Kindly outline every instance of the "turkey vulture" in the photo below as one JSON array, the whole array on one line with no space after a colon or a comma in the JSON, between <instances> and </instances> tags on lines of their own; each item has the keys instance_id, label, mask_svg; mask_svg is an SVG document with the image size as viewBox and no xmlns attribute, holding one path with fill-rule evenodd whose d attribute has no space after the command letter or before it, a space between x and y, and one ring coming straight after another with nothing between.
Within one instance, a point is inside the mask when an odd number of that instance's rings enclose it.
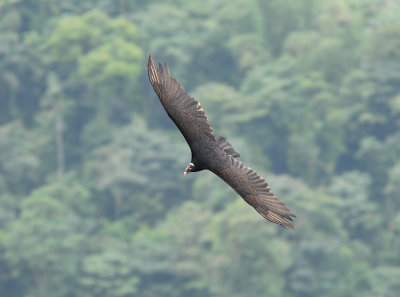
<instances>
[{"instance_id":1,"label":"turkey vulture","mask_svg":"<svg viewBox=\"0 0 400 297\"><path fill-rule=\"evenodd\" d=\"M272 193L266 181L253 170L237 159L240 155L235 151L226 138L221 136L215 137L205 114L199 102L186 93L176 79L170 75L167 64L161 65L157 68L155 60L149 54L148 61L148 76L155 92L159 98L161 103L169 116L181 132L190 147L192 155L191 161L185 170L184 175L190 172L195 172L207 169L217 175L229 185L249 204L266 219L274 223L279 224L286 228L295 229L290 221L296 216Z\"/></svg>"}]
</instances>

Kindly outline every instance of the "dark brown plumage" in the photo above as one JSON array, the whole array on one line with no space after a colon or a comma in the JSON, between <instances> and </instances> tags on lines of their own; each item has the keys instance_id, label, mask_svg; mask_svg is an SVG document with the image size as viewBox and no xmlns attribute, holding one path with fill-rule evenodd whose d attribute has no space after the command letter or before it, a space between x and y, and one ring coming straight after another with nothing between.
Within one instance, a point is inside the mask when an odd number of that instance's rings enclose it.
<instances>
[{"instance_id":1,"label":"dark brown plumage","mask_svg":"<svg viewBox=\"0 0 400 297\"><path fill-rule=\"evenodd\" d=\"M185 175L189 172L194 172L206 169L211 171L222 179L234 189L245 201L256 209L263 217L272 222L281 225L286 228L295 229L290 221L296 216L272 193L266 181L253 170L235 158L240 156L227 141L226 138L221 136L215 137L205 114L199 102L186 93L176 79L170 76L169 70L166 64L157 66L152 56L149 56L148 63L148 72L149 78L155 92L159 98L161 103L169 116L181 132L186 140L192 152L192 159L185 171Z\"/></svg>"}]
</instances>

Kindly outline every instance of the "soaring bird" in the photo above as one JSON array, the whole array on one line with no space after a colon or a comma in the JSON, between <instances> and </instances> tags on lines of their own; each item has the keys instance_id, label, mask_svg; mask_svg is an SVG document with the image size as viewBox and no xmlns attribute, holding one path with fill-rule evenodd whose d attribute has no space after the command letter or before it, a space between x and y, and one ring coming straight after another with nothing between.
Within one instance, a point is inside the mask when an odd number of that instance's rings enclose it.
<instances>
[{"instance_id":1,"label":"soaring bird","mask_svg":"<svg viewBox=\"0 0 400 297\"><path fill-rule=\"evenodd\" d=\"M222 136L215 137L204 111L199 102L186 93L182 87L175 78L171 76L167 64L157 66L155 61L150 54L148 57L148 75L152 86L166 112L183 135L191 150L192 157L183 174L186 175L190 172L195 172L207 169L214 173L223 180L230 186L250 205L267 220L280 225L286 228L294 229L291 222L295 216L272 192L266 181L258 174L253 170L237 159L240 155L235 151L230 143Z\"/></svg>"}]
</instances>

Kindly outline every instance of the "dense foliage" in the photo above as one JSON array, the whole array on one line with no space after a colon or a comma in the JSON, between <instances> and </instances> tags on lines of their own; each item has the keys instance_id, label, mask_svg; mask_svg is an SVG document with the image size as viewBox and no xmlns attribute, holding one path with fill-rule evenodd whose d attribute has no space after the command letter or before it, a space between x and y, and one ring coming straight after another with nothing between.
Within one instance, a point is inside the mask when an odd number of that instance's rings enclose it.
<instances>
[{"instance_id":1,"label":"dense foliage","mask_svg":"<svg viewBox=\"0 0 400 297\"><path fill-rule=\"evenodd\" d=\"M0 295L10 297L88 297L223 296L237 297L260 296L363 296L396 297L400 290L400 2L387 0L274 0L170 1L112 0L0 0ZM156 98L147 79L146 53L152 53L157 60L168 62L172 72L190 93L200 100L217 135L225 135L242 155L241 159L268 179L273 190L297 216L295 232L267 223L228 187L209 172L193 173L184 178L182 172L191 155L183 138L170 121Z\"/></svg>"}]
</instances>

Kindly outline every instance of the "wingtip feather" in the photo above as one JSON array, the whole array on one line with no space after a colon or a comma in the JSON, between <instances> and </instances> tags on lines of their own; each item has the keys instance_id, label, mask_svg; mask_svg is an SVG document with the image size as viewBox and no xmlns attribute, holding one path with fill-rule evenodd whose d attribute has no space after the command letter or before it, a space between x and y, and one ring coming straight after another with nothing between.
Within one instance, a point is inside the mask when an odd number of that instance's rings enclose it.
<instances>
[{"instance_id":1,"label":"wingtip feather","mask_svg":"<svg viewBox=\"0 0 400 297\"><path fill-rule=\"evenodd\" d=\"M295 229L292 223L291 223L287 220L292 218L288 217L279 214L271 210L264 210L263 208L259 207L255 207L256 211L260 213L264 218L273 223L278 224L287 229L290 229L295 230Z\"/></svg>"}]
</instances>

